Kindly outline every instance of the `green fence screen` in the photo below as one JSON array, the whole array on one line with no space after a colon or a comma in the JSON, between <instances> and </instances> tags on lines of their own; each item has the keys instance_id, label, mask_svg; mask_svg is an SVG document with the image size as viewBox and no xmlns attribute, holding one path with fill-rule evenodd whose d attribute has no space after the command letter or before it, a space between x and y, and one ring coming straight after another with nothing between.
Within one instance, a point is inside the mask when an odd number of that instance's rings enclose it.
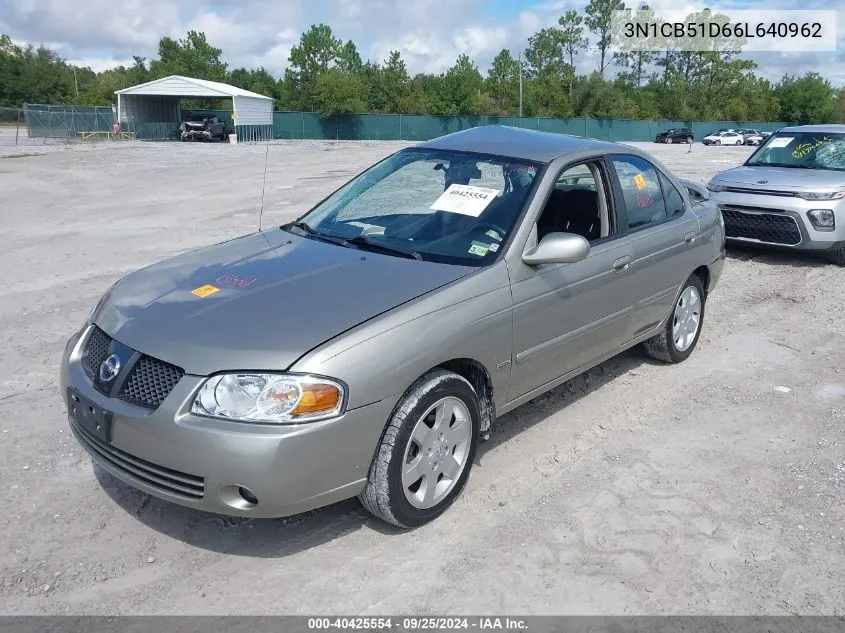
<instances>
[{"instance_id":1,"label":"green fence screen","mask_svg":"<svg viewBox=\"0 0 845 633\"><path fill-rule=\"evenodd\" d=\"M659 132L674 127L692 127L696 140L719 128L748 128L772 131L788 124L783 122L749 121L684 121L574 118L566 119L534 117L488 116L444 116L373 114L343 115L322 120L315 112L275 112L271 135L276 139L352 140L389 140L422 141L473 127L498 124L549 132L582 136L614 141L652 141ZM79 131L109 130L113 122L113 110L108 107L57 106L26 105L24 111L30 136L47 137L76 136ZM164 121L132 125L139 139L158 140L178 138L179 121ZM231 110L205 111L214 114L232 128ZM262 129L257 137L263 140L266 136ZM183 111L185 118L193 112ZM248 140L252 136L238 134Z\"/></svg>"}]
</instances>

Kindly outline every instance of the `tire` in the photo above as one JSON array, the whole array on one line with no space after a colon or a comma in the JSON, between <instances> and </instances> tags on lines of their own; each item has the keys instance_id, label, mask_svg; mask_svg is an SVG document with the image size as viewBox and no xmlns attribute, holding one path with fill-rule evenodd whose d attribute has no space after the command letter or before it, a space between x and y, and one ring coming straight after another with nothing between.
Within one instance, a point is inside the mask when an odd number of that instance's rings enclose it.
<instances>
[{"instance_id":1,"label":"tire","mask_svg":"<svg viewBox=\"0 0 845 633\"><path fill-rule=\"evenodd\" d=\"M675 142L675 141L674 137L670 137L668 140L669 143L674 144Z\"/></svg>"},{"instance_id":2,"label":"tire","mask_svg":"<svg viewBox=\"0 0 845 633\"><path fill-rule=\"evenodd\" d=\"M739 139L736 143L737 147L738 146L743 144L743 141L740 140Z\"/></svg>"},{"instance_id":3,"label":"tire","mask_svg":"<svg viewBox=\"0 0 845 633\"><path fill-rule=\"evenodd\" d=\"M845 267L845 247L841 247L840 249L834 250L828 252L828 258L830 262L836 265Z\"/></svg>"},{"instance_id":4,"label":"tire","mask_svg":"<svg viewBox=\"0 0 845 633\"><path fill-rule=\"evenodd\" d=\"M433 520L444 512L461 492L469 476L477 447L480 430L480 415L477 395L468 381L457 374L443 370L433 370L416 381L397 405L385 429L370 469L365 487L359 496L360 503L374 516L401 528L415 528ZM438 433L434 432L440 411L440 419L445 426ZM448 469L453 473L452 479L445 473ZM417 464L413 469L407 468L412 464Z\"/></svg>"},{"instance_id":5,"label":"tire","mask_svg":"<svg viewBox=\"0 0 845 633\"><path fill-rule=\"evenodd\" d=\"M715 145L721 145L721 141L719 140L717 140L712 143Z\"/></svg>"},{"instance_id":6,"label":"tire","mask_svg":"<svg viewBox=\"0 0 845 633\"><path fill-rule=\"evenodd\" d=\"M698 275L693 274L685 282L663 329L659 334L644 342L643 346L647 354L654 359L668 363L680 363L690 356L697 344L704 320L706 299L701 279ZM694 331L690 331L689 327L695 327Z\"/></svg>"},{"instance_id":7,"label":"tire","mask_svg":"<svg viewBox=\"0 0 845 633\"><path fill-rule=\"evenodd\" d=\"M665 142L665 143L669 144L672 143L672 138L670 137L666 137Z\"/></svg>"}]
</instances>

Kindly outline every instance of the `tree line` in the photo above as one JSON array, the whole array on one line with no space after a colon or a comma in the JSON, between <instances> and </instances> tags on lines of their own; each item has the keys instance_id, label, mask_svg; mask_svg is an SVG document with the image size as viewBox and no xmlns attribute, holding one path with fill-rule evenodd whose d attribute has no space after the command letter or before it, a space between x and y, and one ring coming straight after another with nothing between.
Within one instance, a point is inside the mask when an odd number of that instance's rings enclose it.
<instances>
[{"instance_id":1,"label":"tree line","mask_svg":"<svg viewBox=\"0 0 845 633\"><path fill-rule=\"evenodd\" d=\"M317 111L322 117L363 112L447 115L518 115L533 116L689 120L764 120L808 123L845 122L845 88L836 89L816 71L798 77L786 74L776 84L756 74L757 65L731 51L612 52L610 45L611 12L625 7L623 0L591 0L583 13L567 10L554 25L531 35L523 52L500 51L484 74L467 54L461 54L446 72L410 74L400 53L393 50L385 61L363 61L354 42L339 39L328 24L311 25L290 52L288 67L281 76L266 68L231 68L221 60L223 51L208 42L204 33L189 31L184 39L161 38L156 59L135 58L132 64L99 72L70 64L49 47L18 46L6 35L0 35L0 106L19 107L25 103L96 105L110 105L116 100L113 91L174 74L224 82L275 98L276 110ZM575 72L579 61L591 48L598 53L596 67L584 75ZM697 21L704 14L689 16Z\"/></svg>"}]
</instances>

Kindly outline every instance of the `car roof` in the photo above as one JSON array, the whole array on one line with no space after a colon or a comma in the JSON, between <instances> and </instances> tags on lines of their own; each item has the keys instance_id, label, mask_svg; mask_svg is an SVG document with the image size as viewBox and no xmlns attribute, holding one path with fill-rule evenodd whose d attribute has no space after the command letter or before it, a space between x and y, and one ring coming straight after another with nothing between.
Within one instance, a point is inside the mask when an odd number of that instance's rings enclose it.
<instances>
[{"instance_id":1,"label":"car roof","mask_svg":"<svg viewBox=\"0 0 845 633\"><path fill-rule=\"evenodd\" d=\"M818 124L814 125L807 125L789 126L778 129L777 132L784 132L788 133L805 132L836 133L845 133L845 125L841 124Z\"/></svg>"},{"instance_id":2,"label":"car roof","mask_svg":"<svg viewBox=\"0 0 845 633\"><path fill-rule=\"evenodd\" d=\"M417 145L416 147L489 154L548 163L557 158L572 153L584 150L599 150L603 152L617 152L621 149L630 150L629 146L578 136L538 131L502 125L488 125L471 128L427 141Z\"/></svg>"}]
</instances>

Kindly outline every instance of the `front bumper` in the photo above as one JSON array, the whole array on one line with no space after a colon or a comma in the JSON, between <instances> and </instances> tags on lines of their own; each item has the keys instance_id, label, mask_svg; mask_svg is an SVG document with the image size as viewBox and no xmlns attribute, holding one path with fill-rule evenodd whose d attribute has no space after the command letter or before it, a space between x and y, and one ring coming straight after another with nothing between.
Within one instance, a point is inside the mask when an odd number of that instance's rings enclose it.
<instances>
[{"instance_id":1,"label":"front bumper","mask_svg":"<svg viewBox=\"0 0 845 633\"><path fill-rule=\"evenodd\" d=\"M842 201L811 201L790 197L731 192L711 192L711 198L721 209L726 226L726 240L734 242L745 242L798 250L823 251L837 250L845 245L845 206ZM807 215L810 209L830 209L834 211L836 227L830 231L819 230L812 225Z\"/></svg>"},{"instance_id":2,"label":"front bumper","mask_svg":"<svg viewBox=\"0 0 845 633\"><path fill-rule=\"evenodd\" d=\"M68 386L94 405L112 413L111 440L108 444L99 440L70 421L72 431L97 464L120 480L153 496L200 510L228 515L256 517L288 516L320 507L355 496L362 490L382 432L399 396L348 411L341 418L306 424L277 426L232 422L192 415L185 409L204 378L185 374L155 412L105 396L95 389L81 366L81 352L89 327L70 338L62 360L60 382L66 405ZM239 487L247 489L257 500L257 504L248 503L239 492Z\"/></svg>"}]
</instances>

